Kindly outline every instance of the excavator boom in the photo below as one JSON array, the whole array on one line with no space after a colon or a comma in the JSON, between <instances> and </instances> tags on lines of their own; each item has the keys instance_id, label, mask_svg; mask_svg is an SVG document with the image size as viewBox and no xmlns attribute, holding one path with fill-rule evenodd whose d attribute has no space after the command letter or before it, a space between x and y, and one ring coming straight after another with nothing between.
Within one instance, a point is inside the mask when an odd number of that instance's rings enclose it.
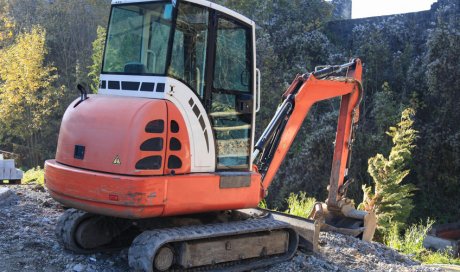
<instances>
[{"instance_id":1,"label":"excavator boom","mask_svg":"<svg viewBox=\"0 0 460 272\"><path fill-rule=\"evenodd\" d=\"M285 157L310 109L317 102L338 97L341 99L329 187L329 195L325 207L313 212L312 217L330 222L346 216L343 211L347 210L347 215L351 215L354 219L363 221L365 226L351 232L356 236L364 234L364 239L371 240L375 229L375 215L355 210L351 201L345 198L347 187L351 181L348 177L348 171L354 134L354 130L359 118L359 105L363 97L362 78L362 63L358 58L348 63L336 66L329 66L320 70L297 77L282 97L285 98L273 118L257 143L252 158L258 160L259 169L262 175L264 189L267 190ZM325 210L336 212L334 218L326 220L324 215L319 216ZM329 226L329 229L338 230L345 233L350 234L348 229L342 225L340 229ZM333 76L344 72L345 76ZM355 220L352 225L356 225Z\"/></svg>"}]
</instances>

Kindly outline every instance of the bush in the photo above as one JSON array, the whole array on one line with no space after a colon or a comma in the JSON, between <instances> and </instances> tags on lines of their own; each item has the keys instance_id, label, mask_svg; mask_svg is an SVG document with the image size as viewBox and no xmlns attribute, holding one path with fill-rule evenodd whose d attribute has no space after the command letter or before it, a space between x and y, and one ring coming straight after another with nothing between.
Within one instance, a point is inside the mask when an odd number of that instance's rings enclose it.
<instances>
[{"instance_id":1,"label":"bush","mask_svg":"<svg viewBox=\"0 0 460 272\"><path fill-rule=\"evenodd\" d=\"M419 224L415 224L409 227L405 232L403 236L400 236L400 232L398 226L394 225L385 237L384 241L386 245L399 251L405 254L419 254L426 250L423 246L423 242L429 230L435 222L432 220L428 219L426 225L421 222Z\"/></svg>"},{"instance_id":2,"label":"bush","mask_svg":"<svg viewBox=\"0 0 460 272\"><path fill-rule=\"evenodd\" d=\"M432 220L428 219L426 224L421 223L412 225L405 231L404 235L401 236L396 225L387 234L384 239L386 245L402 253L413 256L417 260L427 264L455 264L460 265L460 260L453 257L449 254L448 250L444 251L434 252L428 250L423 247L423 242L426 237L429 230L435 222Z\"/></svg>"},{"instance_id":3,"label":"bush","mask_svg":"<svg viewBox=\"0 0 460 272\"><path fill-rule=\"evenodd\" d=\"M286 213L297 216L307 218L312 210L316 201L316 199L307 197L305 192L301 192L298 194L291 193L288 199L287 198L288 205L288 209Z\"/></svg>"},{"instance_id":4,"label":"bush","mask_svg":"<svg viewBox=\"0 0 460 272\"><path fill-rule=\"evenodd\" d=\"M35 167L37 168L33 168L25 172L22 181L23 184L34 184L44 187L44 169L41 169L41 167Z\"/></svg>"},{"instance_id":5,"label":"bush","mask_svg":"<svg viewBox=\"0 0 460 272\"><path fill-rule=\"evenodd\" d=\"M448 251L447 249L446 251L438 252L434 252L426 251L425 254L421 254L419 260L426 264L449 264L460 265L460 259L458 258L453 258Z\"/></svg>"}]
</instances>

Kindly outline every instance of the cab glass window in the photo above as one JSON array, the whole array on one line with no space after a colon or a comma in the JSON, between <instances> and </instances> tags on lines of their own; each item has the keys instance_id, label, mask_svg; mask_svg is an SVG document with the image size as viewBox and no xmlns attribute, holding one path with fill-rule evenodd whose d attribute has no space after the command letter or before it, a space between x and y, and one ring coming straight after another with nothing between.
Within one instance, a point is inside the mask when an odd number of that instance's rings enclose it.
<instances>
[{"instance_id":1,"label":"cab glass window","mask_svg":"<svg viewBox=\"0 0 460 272\"><path fill-rule=\"evenodd\" d=\"M244 92L251 92L251 56L249 47L251 44L249 37L251 37L250 32L250 28L247 27L223 18L220 18L218 22L215 65L214 74L214 83L213 87L216 89Z\"/></svg>"},{"instance_id":2,"label":"cab glass window","mask_svg":"<svg viewBox=\"0 0 460 272\"><path fill-rule=\"evenodd\" d=\"M209 18L208 9L187 3L181 3L179 4L171 58L171 64L168 71L168 75L181 80L187 84L202 98L204 97L205 79L205 70L208 34L208 22Z\"/></svg>"},{"instance_id":3,"label":"cab glass window","mask_svg":"<svg viewBox=\"0 0 460 272\"><path fill-rule=\"evenodd\" d=\"M172 5L167 3L156 3L114 6L112 9L111 19L109 25L103 67L103 72L108 73L141 74L157 74L164 75L166 71L168 45L170 38L172 19Z\"/></svg>"}]
</instances>

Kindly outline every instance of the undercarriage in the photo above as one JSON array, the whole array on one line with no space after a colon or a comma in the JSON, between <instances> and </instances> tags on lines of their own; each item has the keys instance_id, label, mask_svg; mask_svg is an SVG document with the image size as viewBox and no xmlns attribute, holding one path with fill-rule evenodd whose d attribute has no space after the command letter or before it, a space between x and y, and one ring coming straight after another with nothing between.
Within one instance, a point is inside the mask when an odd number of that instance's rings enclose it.
<instances>
[{"instance_id":1,"label":"undercarriage","mask_svg":"<svg viewBox=\"0 0 460 272\"><path fill-rule=\"evenodd\" d=\"M133 220L97 215L74 209L69 209L60 217L56 230L57 239L63 247L74 252L85 254L120 249L129 246L129 264L133 269L146 271L245 271L289 260L295 253L299 247L311 251L316 251L320 225L314 221L260 209L249 209L160 218Z\"/></svg>"}]
</instances>

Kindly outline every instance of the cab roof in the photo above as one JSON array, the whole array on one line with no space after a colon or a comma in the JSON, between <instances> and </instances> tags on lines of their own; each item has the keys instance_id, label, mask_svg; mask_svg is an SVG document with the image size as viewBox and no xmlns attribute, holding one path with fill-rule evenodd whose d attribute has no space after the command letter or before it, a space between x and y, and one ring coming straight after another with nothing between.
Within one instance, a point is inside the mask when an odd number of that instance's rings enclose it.
<instances>
[{"instance_id":1,"label":"cab roof","mask_svg":"<svg viewBox=\"0 0 460 272\"><path fill-rule=\"evenodd\" d=\"M180 0L181 1L193 3L213 9L228 15L254 27L255 27L255 22L246 17L232 10L217 4L204 0ZM112 5L123 4L131 4L147 2L157 2L162 0L112 0Z\"/></svg>"}]
</instances>

